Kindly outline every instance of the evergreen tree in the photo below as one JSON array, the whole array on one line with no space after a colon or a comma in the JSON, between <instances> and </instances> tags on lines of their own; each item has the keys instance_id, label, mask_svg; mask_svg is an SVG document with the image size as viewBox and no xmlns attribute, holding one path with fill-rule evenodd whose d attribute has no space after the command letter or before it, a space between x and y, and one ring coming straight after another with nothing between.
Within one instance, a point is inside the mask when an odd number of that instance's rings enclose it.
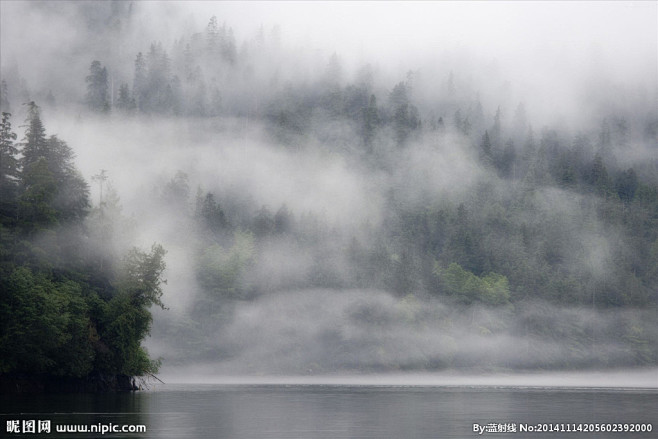
<instances>
[{"instance_id":1,"label":"evergreen tree","mask_svg":"<svg viewBox=\"0 0 658 439\"><path fill-rule=\"evenodd\" d=\"M206 28L206 49L209 56L212 57L216 56L220 51L221 45L217 17L213 15L210 19L208 24Z\"/></svg>"},{"instance_id":2,"label":"evergreen tree","mask_svg":"<svg viewBox=\"0 0 658 439\"><path fill-rule=\"evenodd\" d=\"M486 131L482 139L480 153L480 158L483 163L487 166L493 165L493 152L492 143L488 131Z\"/></svg>"},{"instance_id":3,"label":"evergreen tree","mask_svg":"<svg viewBox=\"0 0 658 439\"><path fill-rule=\"evenodd\" d=\"M18 151L14 143L18 136L12 131L10 119L11 114L3 111L0 126L0 224L6 224L10 222L15 218L16 210L16 200L18 184L18 180L20 175L19 161L17 157Z\"/></svg>"},{"instance_id":4,"label":"evergreen tree","mask_svg":"<svg viewBox=\"0 0 658 439\"><path fill-rule=\"evenodd\" d=\"M21 167L24 168L31 163L35 162L41 157L47 157L47 141L44 126L41 119L39 106L35 104L36 103L32 101L27 104L28 108L28 112L26 120L24 138L21 143L22 149Z\"/></svg>"},{"instance_id":5,"label":"evergreen tree","mask_svg":"<svg viewBox=\"0 0 658 439\"><path fill-rule=\"evenodd\" d=\"M87 88L86 103L91 110L96 112L107 113L110 109L110 104L108 98L108 78L107 69L101 66L100 62L96 60L91 63L89 74L86 78Z\"/></svg>"},{"instance_id":6,"label":"evergreen tree","mask_svg":"<svg viewBox=\"0 0 658 439\"><path fill-rule=\"evenodd\" d=\"M609 176L601 154L597 153L594 158L589 173L588 180L597 195L606 196L611 193L611 186Z\"/></svg>"},{"instance_id":7,"label":"evergreen tree","mask_svg":"<svg viewBox=\"0 0 658 439\"><path fill-rule=\"evenodd\" d=\"M89 203L88 195L89 191L87 184L76 169L73 162L75 155L69 146L55 136L46 139L45 129L41 120L39 108L34 102L30 102L29 107L22 153L21 166L22 171L21 182L20 210L21 222L31 230L35 229L31 224L36 225L36 228L48 227L61 220L81 220L85 216Z\"/></svg>"},{"instance_id":8,"label":"evergreen tree","mask_svg":"<svg viewBox=\"0 0 658 439\"><path fill-rule=\"evenodd\" d=\"M136 57L134 65L133 94L133 99L135 102L137 108L141 111L145 111L146 106L147 94L146 67L146 62L141 52L139 52Z\"/></svg>"},{"instance_id":9,"label":"evergreen tree","mask_svg":"<svg viewBox=\"0 0 658 439\"><path fill-rule=\"evenodd\" d=\"M364 110L363 137L363 141L369 151L372 147L372 142L374 137L377 126L379 123L379 115L377 107L377 103L376 98L373 93L370 97L368 105Z\"/></svg>"},{"instance_id":10,"label":"evergreen tree","mask_svg":"<svg viewBox=\"0 0 658 439\"><path fill-rule=\"evenodd\" d=\"M74 164L75 155L73 151L64 141L60 140L57 136L53 135L48 140L48 165L57 185L57 190L55 198L53 201L53 207L57 210L59 219L72 223L75 222L79 223L84 219L90 206L89 197L89 186L76 168Z\"/></svg>"},{"instance_id":11,"label":"evergreen tree","mask_svg":"<svg viewBox=\"0 0 658 439\"><path fill-rule=\"evenodd\" d=\"M22 184L18 212L20 225L22 230L27 233L35 232L53 227L58 224L57 213L53 205L57 189L56 181L49 168L45 157L40 157L36 160L28 163L22 168Z\"/></svg>"},{"instance_id":12,"label":"evergreen tree","mask_svg":"<svg viewBox=\"0 0 658 439\"><path fill-rule=\"evenodd\" d=\"M223 43L222 52L223 57L230 65L235 64L237 57L236 41L235 40L233 29L229 28L225 39Z\"/></svg>"},{"instance_id":13,"label":"evergreen tree","mask_svg":"<svg viewBox=\"0 0 658 439\"><path fill-rule=\"evenodd\" d=\"M135 102L134 97L132 97L127 83L122 83L119 89L119 93L116 105L116 108L125 113L133 111L135 107Z\"/></svg>"},{"instance_id":14,"label":"evergreen tree","mask_svg":"<svg viewBox=\"0 0 658 439\"><path fill-rule=\"evenodd\" d=\"M6 81L3 79L0 83L0 111L4 113L4 112L11 113L11 106L9 100L8 89Z\"/></svg>"},{"instance_id":15,"label":"evergreen tree","mask_svg":"<svg viewBox=\"0 0 658 439\"><path fill-rule=\"evenodd\" d=\"M632 201L634 197L637 190L639 184L637 175L632 167L620 173L615 180L615 188L619 197L623 202L628 203Z\"/></svg>"},{"instance_id":16,"label":"evergreen tree","mask_svg":"<svg viewBox=\"0 0 658 439\"><path fill-rule=\"evenodd\" d=\"M492 144L496 146L500 145L501 141L501 112L500 107L498 107L494 116L494 123L490 131L490 136Z\"/></svg>"},{"instance_id":17,"label":"evergreen tree","mask_svg":"<svg viewBox=\"0 0 658 439\"><path fill-rule=\"evenodd\" d=\"M12 114L3 111L0 126L0 183L2 187L6 187L17 182L19 175L19 171L17 155L18 155L18 150L14 144L17 136L12 130L10 119Z\"/></svg>"},{"instance_id":18,"label":"evergreen tree","mask_svg":"<svg viewBox=\"0 0 658 439\"><path fill-rule=\"evenodd\" d=\"M219 203L216 202L212 193L207 193L204 198L199 192L197 195L195 216L205 230L216 236L223 232L227 228L228 224L225 214Z\"/></svg>"}]
</instances>

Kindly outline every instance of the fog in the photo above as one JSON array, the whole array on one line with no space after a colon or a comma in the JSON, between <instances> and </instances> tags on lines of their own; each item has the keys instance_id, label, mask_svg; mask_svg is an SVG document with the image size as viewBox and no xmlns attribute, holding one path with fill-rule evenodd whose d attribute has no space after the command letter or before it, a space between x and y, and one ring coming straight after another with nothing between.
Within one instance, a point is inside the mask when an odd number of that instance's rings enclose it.
<instances>
[{"instance_id":1,"label":"fog","mask_svg":"<svg viewBox=\"0 0 658 439\"><path fill-rule=\"evenodd\" d=\"M98 252L118 257L132 246L147 248L156 241L167 249L164 297L168 310L154 310L153 332L145 344L170 376L359 373L441 370L493 371L657 366L658 242L651 194L658 182L658 5L651 2L27 2L0 2L1 38L0 73L7 86L6 105L16 128L26 116L24 102L38 102L46 130L67 142L76 153L76 164L91 189L90 237L100 222L113 222L111 242L98 239ZM108 69L107 111L94 111L87 76L95 59ZM149 81L158 85L158 71L167 71L166 86L140 95L136 56L141 51L149 64L161 56L165 67L147 69ZM581 376L551 376L527 379L528 385L557 385L587 382ZM210 52L209 19L216 16L224 52ZM631 168L637 177L630 197L625 200L623 173ZM605 189L593 174L598 157L607 168ZM437 382L481 383L447 374ZM91 178L103 169L109 177L103 188ZM119 89L124 84L132 100L121 107ZM629 388L634 383L621 372L613 378ZM656 372L638 371L642 384ZM459 289L451 279L468 278ZM588 382L603 386L607 378Z\"/></svg>"},{"instance_id":2,"label":"fog","mask_svg":"<svg viewBox=\"0 0 658 439\"><path fill-rule=\"evenodd\" d=\"M452 371L437 373L400 373L347 375L265 376L216 375L212 367L204 366L191 366L162 376L170 384L184 383L187 389L193 383L228 385L266 385L347 386L353 387L364 386L422 387L522 388L553 389L559 388L577 389L605 388L636 389L652 389L656 388L656 369L572 372L556 372L494 373L483 374L463 373ZM155 383L152 390L168 389Z\"/></svg>"}]
</instances>

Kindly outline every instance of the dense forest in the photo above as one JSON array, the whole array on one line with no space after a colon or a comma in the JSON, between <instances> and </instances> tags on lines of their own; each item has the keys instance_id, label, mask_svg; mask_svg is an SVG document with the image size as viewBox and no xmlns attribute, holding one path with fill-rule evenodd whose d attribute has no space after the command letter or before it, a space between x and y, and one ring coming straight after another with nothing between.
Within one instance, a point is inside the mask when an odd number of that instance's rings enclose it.
<instances>
[{"instance_id":1,"label":"dense forest","mask_svg":"<svg viewBox=\"0 0 658 439\"><path fill-rule=\"evenodd\" d=\"M158 369L141 345L153 325L149 347L168 364L209 363L221 370L246 372L312 372L440 369L453 367L498 368L565 368L657 365L658 359L658 113L655 85L644 94L634 84L587 83L579 117L533 116L531 103L514 99L510 83L495 75L471 74L457 62L422 71L412 68L394 79L368 63L347 72L339 53L299 63L281 41L280 28L259 28L254 37L239 43L232 28L213 15L204 27L176 37L172 44L140 40L133 54L109 42L136 26L132 4L110 1L105 8L77 5L98 50L85 61L85 73L60 86L47 80L31 89L15 68L2 68L1 233L0 373L20 372L85 377L101 374L146 375ZM139 131L122 152L139 161L135 148L152 136L144 166L160 167L158 177L139 184L120 184L121 169L93 171L99 203L92 203L89 184L76 168L74 149L54 134L47 137L41 111L71 133L77 147L93 149L96 137L104 149ZM26 114L19 143L10 112ZM148 252L134 247L146 236L158 242ZM137 199L124 214L122 199ZM166 258L169 285L163 284Z\"/></svg>"},{"instance_id":2,"label":"dense forest","mask_svg":"<svg viewBox=\"0 0 658 439\"><path fill-rule=\"evenodd\" d=\"M149 330L152 319L147 307L154 304L164 307L160 299L164 251L161 246L155 244L148 253L133 248L120 260L99 254L94 246L112 237L108 235L109 224L104 218L104 205L91 209L88 185L75 167L73 150L55 135L47 136L38 105L29 101L24 138L20 143L15 143L17 136L13 130L9 113L2 112L0 147L2 170L0 216L1 262L0 269L2 339L0 346L0 372L11 377L17 373L86 379L97 388L122 376L140 376L156 372L158 363L149 359L140 343Z\"/></svg>"}]
</instances>

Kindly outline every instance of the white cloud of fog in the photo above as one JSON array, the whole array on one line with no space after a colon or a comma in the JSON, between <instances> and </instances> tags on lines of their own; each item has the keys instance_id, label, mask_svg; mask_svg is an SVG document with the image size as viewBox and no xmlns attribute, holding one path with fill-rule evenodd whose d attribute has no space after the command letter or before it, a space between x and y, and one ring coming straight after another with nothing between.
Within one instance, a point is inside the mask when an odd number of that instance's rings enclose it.
<instances>
[{"instance_id":1,"label":"white cloud of fog","mask_svg":"<svg viewBox=\"0 0 658 439\"><path fill-rule=\"evenodd\" d=\"M620 327L632 332L642 318L646 323L651 316L628 310L597 311L585 308L563 308L544 303L524 304L516 312L503 308L496 309L477 307L461 308L439 300L419 301L412 296L400 298L385 292L372 290L299 290L273 293L252 301L235 303L232 320L216 332L207 334L209 352L219 352L221 360L207 366L203 372L207 376L226 374L318 374L350 371L367 372L445 368L465 368L477 371L496 370L500 368L532 369L539 368L571 368L586 365L624 366L632 362L627 344L621 339L614 340L602 335ZM171 371L181 364L176 348L157 339L149 341L151 353L170 359Z\"/></svg>"},{"instance_id":2,"label":"white cloud of fog","mask_svg":"<svg viewBox=\"0 0 658 439\"><path fill-rule=\"evenodd\" d=\"M483 100L487 125L492 123L491 113L502 101L509 121L517 101L525 101L531 121L542 126L557 114L569 118L594 118L581 103L603 99L596 90L646 90L648 108L655 108L658 67L658 4L648 2L136 2L134 27L112 48L79 40L86 33L72 4L52 1L47 9L33 9L28 2L0 2L1 74L17 63L29 87L47 87L56 82L78 100L84 92L84 79L92 59L112 56L123 63L123 78L130 84L135 53L147 50L151 40L160 40L168 48L176 37L203 31L211 15L235 29L237 42L252 38L262 23L268 33L276 23L282 26L284 67L267 58L256 75L264 85L280 68L283 82L317 77L334 51L338 53L349 81L364 62L372 63L379 75L380 105L384 104L386 90L405 78L408 70L416 71L421 79L413 97L425 103L440 95L449 72L454 70L456 86ZM274 143L260 126L240 120L218 118L206 121L139 117L127 121L115 116L106 121L59 112L43 112L48 134L56 133L77 152L77 164L87 181L102 168L107 170L128 215L136 213L138 243L145 248L157 240L169 248L167 304L186 304L197 288L189 249L182 245L178 220L160 212L144 215L155 186L164 184L180 170L189 174L192 197L198 185L222 195L240 192L257 207L267 204L272 212L284 203L297 215L310 211L323 214L326 221L354 225L367 221L377 225L386 191L391 184L406 192L402 198L460 196L485 174L459 136L449 135L442 140L426 139L401 157L391 178L358 169L342 155L311 139L297 150ZM513 366L536 367L537 353L584 362L596 357L573 358L567 347L554 340L527 339L510 330L467 325L468 318L436 301L422 310L380 291L300 291L265 297L237 307L234 321L215 339L218 349L232 349L234 356L220 367L237 371L245 364L253 371L302 371L344 364L376 368L385 363L407 367L426 366L439 359L474 364L484 360L508 365L498 352L510 353ZM581 250L573 264L585 264L596 276L606 272L612 242L594 223L582 224L567 215L580 211L580 201L556 189L539 193L537 202L542 212L563 217ZM261 280L272 274L288 280L310 269L295 247L273 245L263 251L266 258L254 276ZM609 358L623 362L624 348L613 343L599 346ZM615 320L575 310L607 328ZM643 148L634 148L637 157L645 157ZM451 124L452 114L444 114L446 124ZM530 343L535 351L519 350ZM327 125L327 131L346 129Z\"/></svg>"},{"instance_id":3,"label":"white cloud of fog","mask_svg":"<svg viewBox=\"0 0 658 439\"><path fill-rule=\"evenodd\" d=\"M252 125L249 132L235 132L230 126L227 130L213 127L199 120L151 119L100 121L92 118L79 122L66 118L53 117L48 125L72 146L77 153L77 163L87 180L101 169L106 169L128 211L134 212L144 206L143 199L149 196L155 183L164 184L180 170L189 174L192 197L199 185L205 190L219 194L236 189L239 193L234 195L251 197L256 208L265 205L274 212L285 203L296 215L311 212L322 213L326 222L357 225L365 221L378 222L381 196L372 180L347 162L344 157L310 145L301 149L289 149L271 142ZM93 145L88 142L93 138Z\"/></svg>"}]
</instances>

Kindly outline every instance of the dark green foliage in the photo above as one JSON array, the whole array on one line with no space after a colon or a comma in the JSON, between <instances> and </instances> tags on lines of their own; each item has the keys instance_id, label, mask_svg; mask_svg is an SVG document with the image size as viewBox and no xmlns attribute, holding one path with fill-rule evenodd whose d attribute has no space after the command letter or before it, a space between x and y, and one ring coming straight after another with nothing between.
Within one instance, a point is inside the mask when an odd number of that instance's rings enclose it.
<instances>
[{"instance_id":1,"label":"dark green foliage","mask_svg":"<svg viewBox=\"0 0 658 439\"><path fill-rule=\"evenodd\" d=\"M29 108L25 138L23 142L22 172L20 180L21 192L19 196L18 221L24 231L33 231L50 227L60 222L80 222L85 216L89 207L89 190L87 184L75 168L73 161L75 156L70 147L54 135L46 139L45 129L40 118L39 107L31 101Z\"/></svg>"},{"instance_id":2,"label":"dark green foliage","mask_svg":"<svg viewBox=\"0 0 658 439\"><path fill-rule=\"evenodd\" d=\"M157 363L150 360L141 345L150 328L152 318L148 308L154 305L162 306L161 275L164 269L164 249L157 244L147 253L134 249L128 252L121 264L110 262L96 264L94 241L83 225L89 210L89 190L87 184L75 168L73 151L55 135L47 138L36 104L30 102L20 172L16 161L3 161L7 166L3 174L3 208L14 203L16 208L4 210L0 230L0 374L11 373L41 374L58 377L81 378L100 372L111 374L142 375L156 371ZM11 159L15 153L12 144L14 137L6 115L3 119L2 131L3 151ZM11 218L3 216L10 211L16 214ZM4 199L8 192L15 198ZM106 227L103 220L98 227ZM102 245L110 244L101 240Z\"/></svg>"},{"instance_id":3,"label":"dark green foliage","mask_svg":"<svg viewBox=\"0 0 658 439\"><path fill-rule=\"evenodd\" d=\"M47 157L47 143L46 139L45 128L41 120L40 107L32 101L27 104L28 108L28 113L25 128L25 135L21 144L22 148L22 154L21 165L24 167L31 163L36 162L41 157Z\"/></svg>"},{"instance_id":4,"label":"dark green foliage","mask_svg":"<svg viewBox=\"0 0 658 439\"><path fill-rule=\"evenodd\" d=\"M2 321L2 337L0 341L0 373L18 371L30 373L47 373L52 375L82 377L89 373L92 369L94 354L90 338L90 321L87 304L82 293L82 286L72 281L54 282L45 275L33 272L25 267L17 267L2 282L2 300L0 306L0 321Z\"/></svg>"},{"instance_id":5,"label":"dark green foliage","mask_svg":"<svg viewBox=\"0 0 658 439\"><path fill-rule=\"evenodd\" d=\"M164 249L158 245L154 245L149 254L133 248L124 259L117 282L116 294L106 303L102 305L103 312L99 320L100 326L99 336L109 349L101 349L97 363L98 370L111 373L118 373L132 376L156 372L158 363L150 360L147 353L141 345L141 341L149 334L152 318L147 308L154 304L164 309L161 299L161 275L164 268Z\"/></svg>"},{"instance_id":6,"label":"dark green foliage","mask_svg":"<svg viewBox=\"0 0 658 439\"><path fill-rule=\"evenodd\" d=\"M32 232L51 227L57 224L58 220L58 213L53 206L54 201L57 188L55 179L48 166L48 162L42 157L36 161L26 164L23 170L23 175L22 182L24 186L19 199L19 221L23 230L27 232Z\"/></svg>"}]
</instances>

